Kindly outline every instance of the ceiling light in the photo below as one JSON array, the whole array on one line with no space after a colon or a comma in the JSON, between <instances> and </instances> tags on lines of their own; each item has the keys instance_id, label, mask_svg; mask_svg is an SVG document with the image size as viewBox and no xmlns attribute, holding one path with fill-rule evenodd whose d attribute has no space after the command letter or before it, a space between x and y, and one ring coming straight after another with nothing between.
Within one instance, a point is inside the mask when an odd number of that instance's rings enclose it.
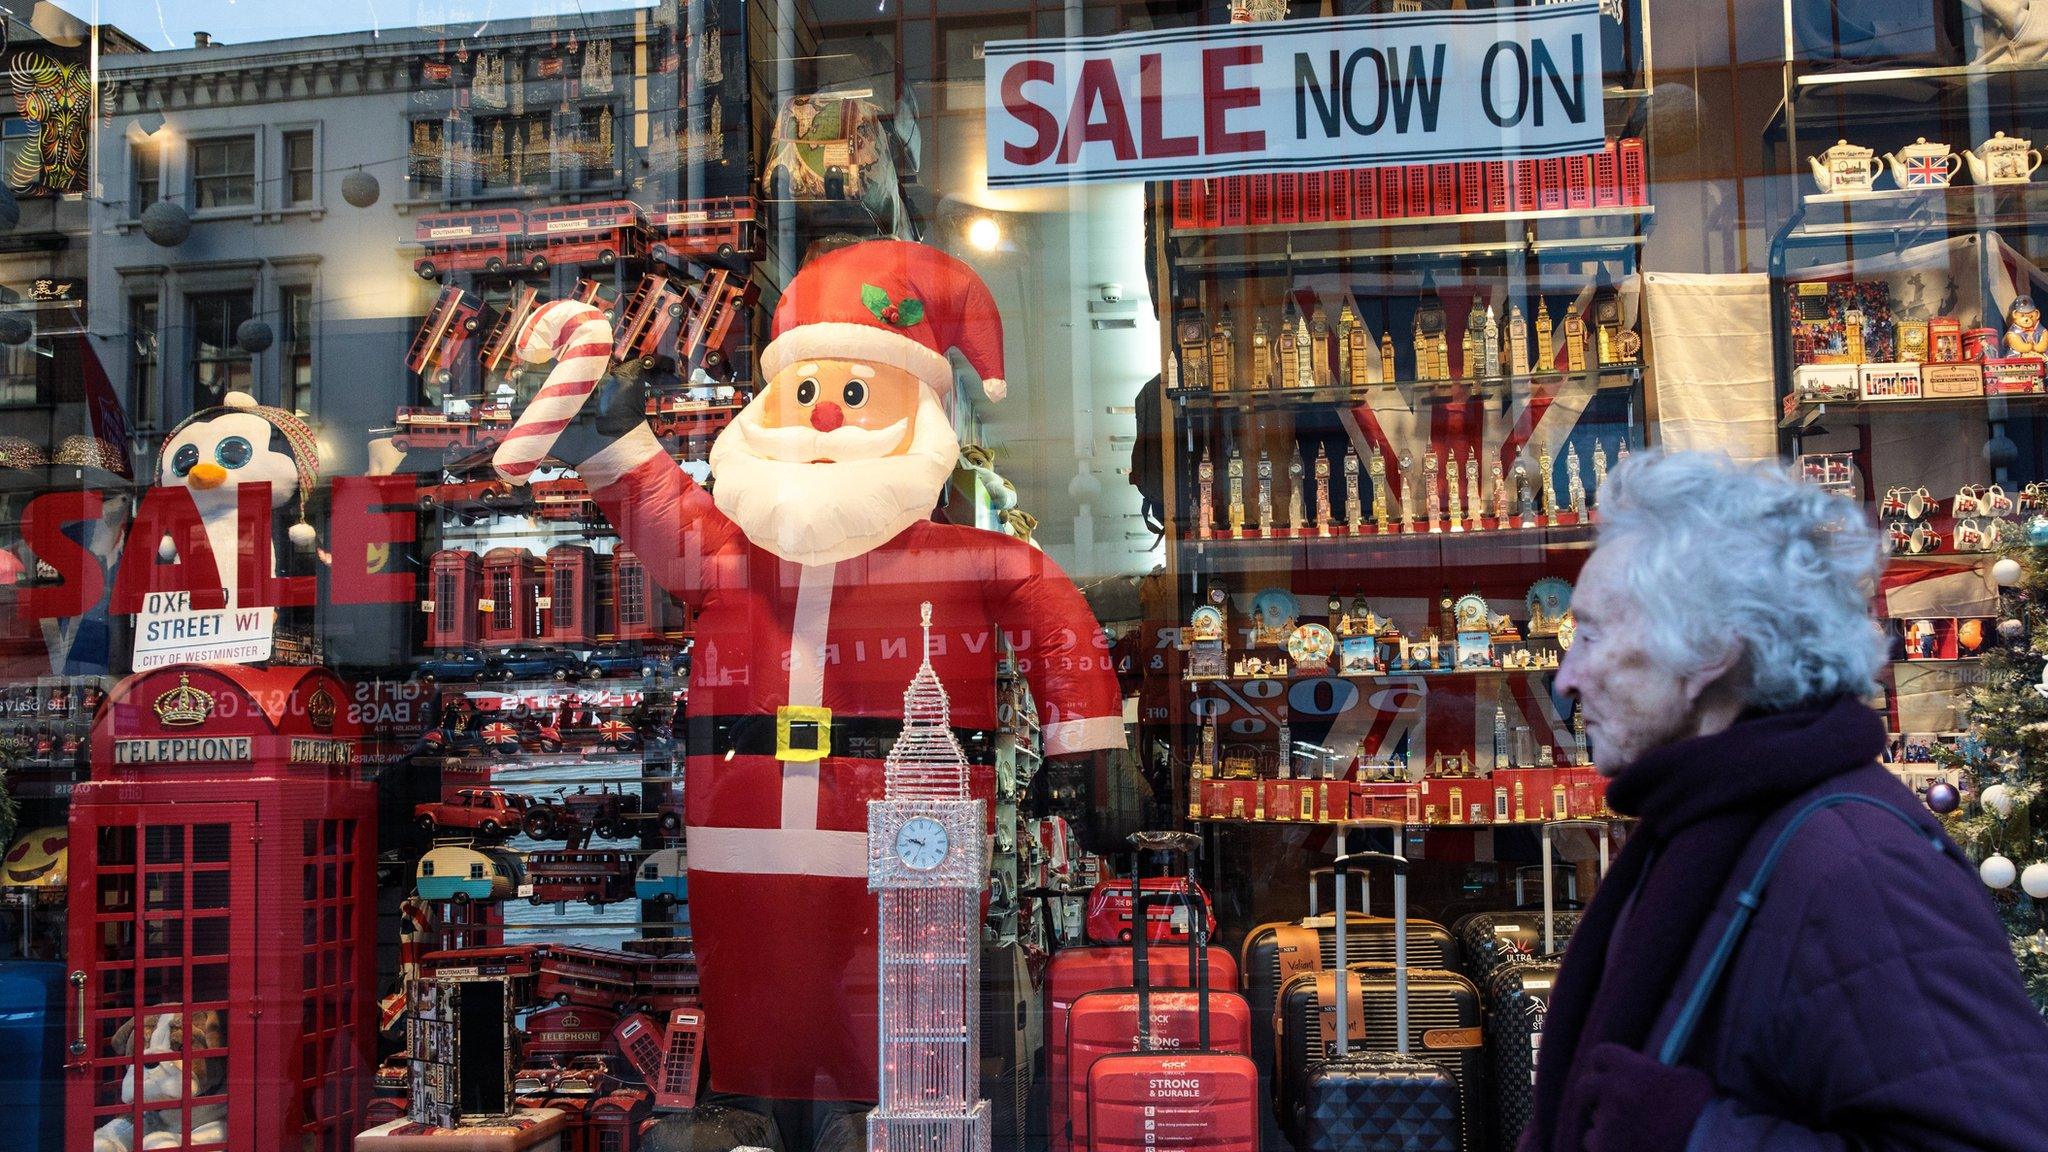
<instances>
[{"instance_id":1,"label":"ceiling light","mask_svg":"<svg viewBox=\"0 0 2048 1152\"><path fill-rule=\"evenodd\" d=\"M966 235L969 242L976 249L983 252L994 252L1002 241L1002 231L996 220L991 216L981 215L973 218L967 226Z\"/></svg>"}]
</instances>

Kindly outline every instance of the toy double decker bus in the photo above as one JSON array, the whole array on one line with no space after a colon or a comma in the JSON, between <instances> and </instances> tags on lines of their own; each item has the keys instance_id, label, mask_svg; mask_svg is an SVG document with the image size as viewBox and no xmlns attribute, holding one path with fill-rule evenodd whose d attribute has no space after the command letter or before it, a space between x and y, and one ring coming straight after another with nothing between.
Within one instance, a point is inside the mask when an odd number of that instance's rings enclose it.
<instances>
[{"instance_id":1,"label":"toy double decker bus","mask_svg":"<svg viewBox=\"0 0 2048 1152\"><path fill-rule=\"evenodd\" d=\"M410 372L437 385L445 385L451 380L454 365L472 337L481 326L483 303L455 286L445 286L416 334L408 354L407 367Z\"/></svg>"},{"instance_id":2,"label":"toy double decker bus","mask_svg":"<svg viewBox=\"0 0 2048 1152\"><path fill-rule=\"evenodd\" d=\"M540 963L537 988L538 997L559 1004L578 1004L618 1011L635 1003L638 995L638 958L624 952L570 945L550 945Z\"/></svg>"},{"instance_id":3,"label":"toy double decker bus","mask_svg":"<svg viewBox=\"0 0 2048 1152\"><path fill-rule=\"evenodd\" d=\"M518 209L492 208L421 215L416 224L416 240L425 247L425 254L414 265L415 272L424 279L433 280L446 271L483 271L495 275L518 262L518 254L526 232L525 214Z\"/></svg>"},{"instance_id":4,"label":"toy double decker bus","mask_svg":"<svg viewBox=\"0 0 2048 1152\"><path fill-rule=\"evenodd\" d=\"M526 861L527 877L532 887L531 902L535 904L581 901L595 907L627 898L632 893L632 874L638 853L616 849L564 849L528 852Z\"/></svg>"},{"instance_id":5,"label":"toy double decker bus","mask_svg":"<svg viewBox=\"0 0 2048 1152\"><path fill-rule=\"evenodd\" d=\"M652 370L668 353L689 306L685 296L668 276L652 273L645 275L621 307L613 354L613 361L622 365L637 361L642 369Z\"/></svg>"},{"instance_id":6,"label":"toy double decker bus","mask_svg":"<svg viewBox=\"0 0 2048 1152\"><path fill-rule=\"evenodd\" d=\"M556 265L572 266L595 263L608 268L622 259L639 259L644 253L646 241L641 209L632 201L616 200L536 209L526 212L525 249L528 265L537 273Z\"/></svg>"},{"instance_id":7,"label":"toy double decker bus","mask_svg":"<svg viewBox=\"0 0 2048 1152\"><path fill-rule=\"evenodd\" d=\"M729 376L732 365L732 350L743 327L745 309L754 297L755 286L746 278L723 269L714 269L702 283L691 289L689 318L677 334L676 363L721 378Z\"/></svg>"},{"instance_id":8,"label":"toy double decker bus","mask_svg":"<svg viewBox=\"0 0 2048 1152\"><path fill-rule=\"evenodd\" d=\"M647 212L647 224L656 239L651 252L659 259L714 258L723 263L759 255L760 235L757 225L758 203L752 196L667 201Z\"/></svg>"},{"instance_id":9,"label":"toy double decker bus","mask_svg":"<svg viewBox=\"0 0 2048 1152\"><path fill-rule=\"evenodd\" d=\"M487 379L507 377L518 371L521 365L516 346L518 334L539 306L539 290L529 286L518 286L499 308L496 321L484 337L478 358Z\"/></svg>"}]
</instances>

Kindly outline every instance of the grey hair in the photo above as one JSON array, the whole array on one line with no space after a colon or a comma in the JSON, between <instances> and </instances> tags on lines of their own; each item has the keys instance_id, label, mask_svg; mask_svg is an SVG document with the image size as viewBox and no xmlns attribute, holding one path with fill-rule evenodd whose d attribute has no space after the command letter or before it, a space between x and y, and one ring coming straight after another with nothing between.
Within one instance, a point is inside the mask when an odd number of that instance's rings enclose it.
<instances>
[{"instance_id":1,"label":"grey hair","mask_svg":"<svg viewBox=\"0 0 2048 1152\"><path fill-rule=\"evenodd\" d=\"M1869 695L1889 647L1871 615L1871 597L1884 561L1881 534L1862 507L1810 484L1777 464L1740 464L1716 452L1653 452L1635 455L1612 472L1599 496L1599 541L1631 543L1621 578L1653 654L1683 666L1715 662L1739 647L1737 666L1749 707L1777 712L1846 694Z\"/></svg>"}]
</instances>

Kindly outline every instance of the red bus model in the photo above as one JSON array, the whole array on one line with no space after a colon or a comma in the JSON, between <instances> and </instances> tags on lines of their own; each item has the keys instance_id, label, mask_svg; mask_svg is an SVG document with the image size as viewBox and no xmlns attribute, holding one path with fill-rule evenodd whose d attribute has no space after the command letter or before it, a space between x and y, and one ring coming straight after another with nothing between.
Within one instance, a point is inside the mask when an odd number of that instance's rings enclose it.
<instances>
[{"instance_id":1,"label":"red bus model","mask_svg":"<svg viewBox=\"0 0 2048 1152\"><path fill-rule=\"evenodd\" d=\"M613 362L623 364L637 360L643 369L653 369L668 352L675 333L680 327L688 306L685 297L667 276L651 273L644 276L623 305L614 345Z\"/></svg>"},{"instance_id":2,"label":"red bus model","mask_svg":"<svg viewBox=\"0 0 2048 1152\"><path fill-rule=\"evenodd\" d=\"M643 255L646 240L640 207L631 201L617 200L530 210L526 214L526 248L529 266L536 272L544 272L552 265L576 265L593 262L608 267L623 259L636 259Z\"/></svg>"},{"instance_id":3,"label":"red bus model","mask_svg":"<svg viewBox=\"0 0 2048 1152\"><path fill-rule=\"evenodd\" d=\"M427 952L420 959L422 974L428 976L506 976L530 978L537 976L544 948L539 944L468 948Z\"/></svg>"},{"instance_id":4,"label":"red bus model","mask_svg":"<svg viewBox=\"0 0 2048 1152\"><path fill-rule=\"evenodd\" d=\"M434 280L443 271L482 271L495 274L516 263L517 248L526 231L525 214L518 209L498 208L421 215L416 224L416 238L425 248L425 254L414 263L415 272L423 279Z\"/></svg>"},{"instance_id":5,"label":"red bus model","mask_svg":"<svg viewBox=\"0 0 2048 1152\"><path fill-rule=\"evenodd\" d=\"M518 286L499 309L497 320L483 339L479 360L487 379L510 375L523 367L515 349L518 333L540 304L538 290L528 286Z\"/></svg>"},{"instance_id":6,"label":"red bus model","mask_svg":"<svg viewBox=\"0 0 2048 1152\"><path fill-rule=\"evenodd\" d=\"M468 415L451 415L437 408L401 407L397 413L393 446L402 453L416 448L435 449L481 449L494 446L498 438L512 423L509 405L499 400L484 400L476 402Z\"/></svg>"},{"instance_id":7,"label":"red bus model","mask_svg":"<svg viewBox=\"0 0 2048 1152\"><path fill-rule=\"evenodd\" d=\"M584 481L574 476L566 476L546 480L536 481L529 486L537 514L542 520L557 521L576 521L592 519L597 515L597 510Z\"/></svg>"},{"instance_id":8,"label":"red bus model","mask_svg":"<svg viewBox=\"0 0 2048 1152\"><path fill-rule=\"evenodd\" d=\"M596 279L584 278L577 281L571 298L579 302L589 304L598 309L607 320L615 318L618 300L616 291L606 284Z\"/></svg>"},{"instance_id":9,"label":"red bus model","mask_svg":"<svg viewBox=\"0 0 2048 1152\"><path fill-rule=\"evenodd\" d=\"M540 963L537 988L538 997L559 1004L578 1004L618 1011L634 1004L638 991L636 958L628 953L579 946L550 945Z\"/></svg>"},{"instance_id":10,"label":"red bus model","mask_svg":"<svg viewBox=\"0 0 2048 1152\"><path fill-rule=\"evenodd\" d=\"M565 849L526 853L526 874L533 890L529 900L535 904L560 903L578 899L595 907L631 896L631 880L638 853L609 849Z\"/></svg>"},{"instance_id":11,"label":"red bus model","mask_svg":"<svg viewBox=\"0 0 2048 1152\"><path fill-rule=\"evenodd\" d=\"M407 357L407 370L425 380L431 371L436 385L445 385L451 377L453 366L473 335L481 326L482 302L453 286L442 287L435 304L417 332Z\"/></svg>"},{"instance_id":12,"label":"red bus model","mask_svg":"<svg viewBox=\"0 0 2048 1152\"><path fill-rule=\"evenodd\" d=\"M647 225L657 239L652 251L654 257L666 259L711 256L726 262L740 256L757 257L760 250L760 233L756 226L758 204L752 196L667 201L647 213Z\"/></svg>"},{"instance_id":13,"label":"red bus model","mask_svg":"<svg viewBox=\"0 0 2048 1152\"><path fill-rule=\"evenodd\" d=\"M731 351L743 326L744 311L754 298L757 289L751 281L722 269L714 269L705 280L690 290L691 312L677 340L676 357L678 363L724 380L731 375Z\"/></svg>"}]
</instances>

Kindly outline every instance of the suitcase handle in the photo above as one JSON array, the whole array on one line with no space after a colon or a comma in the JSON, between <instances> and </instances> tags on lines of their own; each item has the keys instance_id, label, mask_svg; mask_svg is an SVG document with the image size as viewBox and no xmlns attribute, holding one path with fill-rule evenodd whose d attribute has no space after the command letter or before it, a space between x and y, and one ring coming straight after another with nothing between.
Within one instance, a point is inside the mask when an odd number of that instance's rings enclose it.
<instances>
[{"instance_id":1,"label":"suitcase handle","mask_svg":"<svg viewBox=\"0 0 2048 1152\"><path fill-rule=\"evenodd\" d=\"M1348 1056L1348 964L1347 913L1342 876L1366 863L1386 865L1392 872L1395 936L1396 1052L1405 1055L1409 1053L1409 1020L1406 884L1410 861L1396 854L1371 851L1359 851L1338 856L1331 865L1337 874L1335 915L1336 923L1335 1021L1337 1059Z\"/></svg>"},{"instance_id":2,"label":"suitcase handle","mask_svg":"<svg viewBox=\"0 0 2048 1152\"><path fill-rule=\"evenodd\" d=\"M1207 1050L1210 1036L1206 922L1207 908L1196 887L1191 863L1185 892L1145 892L1133 874L1133 916L1137 927L1133 934L1133 977L1137 1001L1139 1050L1150 1052L1152 1048L1150 1001L1149 940L1150 933L1145 911L1151 905L1185 903L1189 910L1189 970L1197 1003L1198 1049Z\"/></svg>"},{"instance_id":3,"label":"suitcase handle","mask_svg":"<svg viewBox=\"0 0 2048 1152\"><path fill-rule=\"evenodd\" d=\"M1545 822L1541 826L1541 853L1544 936L1544 953L1554 957L1557 953L1555 934L1555 901L1553 871L1553 834L1555 830L1576 828L1596 832L1599 852L1599 876L1604 879L1610 866L1612 822L1588 819L1564 819Z\"/></svg>"},{"instance_id":4,"label":"suitcase handle","mask_svg":"<svg viewBox=\"0 0 2048 1152\"><path fill-rule=\"evenodd\" d=\"M1308 893L1308 917L1313 918L1320 915L1319 898L1319 881L1325 877L1336 878L1336 869L1329 867L1319 867L1311 870L1309 874ZM1370 891L1361 878L1359 884L1360 904L1359 911L1370 916Z\"/></svg>"}]
</instances>

